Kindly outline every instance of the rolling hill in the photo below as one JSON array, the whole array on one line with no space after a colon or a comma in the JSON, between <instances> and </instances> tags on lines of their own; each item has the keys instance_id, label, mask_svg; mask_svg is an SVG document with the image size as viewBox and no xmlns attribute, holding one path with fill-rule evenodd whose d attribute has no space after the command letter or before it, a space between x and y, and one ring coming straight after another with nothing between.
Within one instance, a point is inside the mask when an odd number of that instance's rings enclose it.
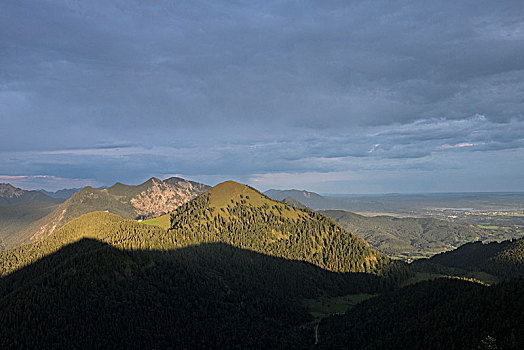
<instances>
[{"instance_id":1,"label":"rolling hill","mask_svg":"<svg viewBox=\"0 0 524 350\"><path fill-rule=\"evenodd\" d=\"M140 185L132 186L118 183L106 189L98 189L88 186L77 192L69 199L58 206L49 214L34 222L23 230L19 231L11 240L9 247L13 247L20 244L41 239L49 235L69 221L84 214L95 211L107 211L128 219L157 216L170 211L193 198L206 191L210 187L202 184L178 178L170 178L163 181L156 178L152 178Z\"/></svg>"},{"instance_id":2,"label":"rolling hill","mask_svg":"<svg viewBox=\"0 0 524 350\"><path fill-rule=\"evenodd\" d=\"M392 257L403 259L413 259L425 257L454 249L465 243L481 240L497 239L493 231L485 229L477 225L472 225L430 218L398 218L390 216L383 216L367 217L346 211L336 210L327 210L318 212L333 219L348 231L353 233L367 241L371 246L379 251Z\"/></svg>"},{"instance_id":3,"label":"rolling hill","mask_svg":"<svg viewBox=\"0 0 524 350\"><path fill-rule=\"evenodd\" d=\"M300 209L304 209L307 208L306 206L297 200L291 197L287 197L282 200L280 200L284 203Z\"/></svg>"}]
</instances>

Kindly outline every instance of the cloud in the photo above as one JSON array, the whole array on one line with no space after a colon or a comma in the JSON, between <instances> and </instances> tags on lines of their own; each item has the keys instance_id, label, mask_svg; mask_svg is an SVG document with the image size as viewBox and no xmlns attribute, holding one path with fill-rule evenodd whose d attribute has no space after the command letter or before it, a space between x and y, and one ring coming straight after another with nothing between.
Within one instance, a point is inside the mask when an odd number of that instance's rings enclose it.
<instances>
[{"instance_id":1,"label":"cloud","mask_svg":"<svg viewBox=\"0 0 524 350\"><path fill-rule=\"evenodd\" d=\"M466 147L471 147L476 145L472 143L460 143L458 144L453 145L445 144L440 147L440 148L445 149L461 148Z\"/></svg>"},{"instance_id":2,"label":"cloud","mask_svg":"<svg viewBox=\"0 0 524 350\"><path fill-rule=\"evenodd\" d=\"M395 167L409 173L419 166L439 172L441 155L461 156L465 167L473 152L501 152L493 161L506 164L522 152L524 128L524 45L521 40L523 11L517 2L506 3L467 1L448 3L388 2L247 2L183 2L161 1L153 4L136 1L61 1L30 3L8 0L0 3L0 112L3 132L0 142L0 174L19 175L47 174L61 178L89 178L108 185L116 181L138 182L151 175L177 173L211 179L230 175L249 180L255 174L343 173ZM515 176L522 170L514 165Z\"/></svg>"},{"instance_id":3,"label":"cloud","mask_svg":"<svg viewBox=\"0 0 524 350\"><path fill-rule=\"evenodd\" d=\"M309 186L325 182L342 181L350 181L355 179L355 175L351 172L305 172L297 173L279 172L281 173L276 173L254 174L253 177L249 178L249 182L262 189L277 188L289 188L297 185L298 184Z\"/></svg>"}]
</instances>

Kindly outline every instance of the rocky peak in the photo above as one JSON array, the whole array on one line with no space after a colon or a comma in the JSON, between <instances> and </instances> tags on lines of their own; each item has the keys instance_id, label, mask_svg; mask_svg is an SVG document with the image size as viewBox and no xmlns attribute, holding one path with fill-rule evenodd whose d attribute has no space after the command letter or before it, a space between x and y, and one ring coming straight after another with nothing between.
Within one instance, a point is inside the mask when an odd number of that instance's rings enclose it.
<instances>
[{"instance_id":1,"label":"rocky peak","mask_svg":"<svg viewBox=\"0 0 524 350\"><path fill-rule=\"evenodd\" d=\"M163 181L153 177L150 181L150 186L131 199L130 202L135 209L138 216L158 216L173 210L197 196L206 191L209 187L204 185L178 178L171 178Z\"/></svg>"},{"instance_id":2,"label":"rocky peak","mask_svg":"<svg viewBox=\"0 0 524 350\"><path fill-rule=\"evenodd\" d=\"M15 187L8 183L0 183L0 197L3 198L12 198L19 197L23 195L25 191L21 189Z\"/></svg>"}]
</instances>

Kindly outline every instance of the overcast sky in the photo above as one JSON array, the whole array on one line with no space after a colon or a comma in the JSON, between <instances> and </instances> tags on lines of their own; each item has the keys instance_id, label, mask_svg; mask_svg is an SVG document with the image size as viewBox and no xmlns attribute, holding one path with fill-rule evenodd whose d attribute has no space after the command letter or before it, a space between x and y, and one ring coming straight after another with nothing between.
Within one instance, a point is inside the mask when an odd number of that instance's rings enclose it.
<instances>
[{"instance_id":1,"label":"overcast sky","mask_svg":"<svg viewBox=\"0 0 524 350\"><path fill-rule=\"evenodd\" d=\"M524 6L521 1L178 1L42 1L1 0L0 7L0 180L26 188L45 188L51 190L67 187L110 185L117 181L135 185L154 175L161 178L176 175L213 185L229 178L261 188L299 188L325 193L445 192L458 191L524 191Z\"/></svg>"}]
</instances>

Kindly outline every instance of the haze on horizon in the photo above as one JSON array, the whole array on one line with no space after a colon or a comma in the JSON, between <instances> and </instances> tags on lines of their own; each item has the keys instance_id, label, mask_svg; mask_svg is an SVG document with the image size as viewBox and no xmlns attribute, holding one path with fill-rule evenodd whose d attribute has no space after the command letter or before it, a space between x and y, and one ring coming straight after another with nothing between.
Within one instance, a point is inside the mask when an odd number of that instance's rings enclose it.
<instances>
[{"instance_id":1,"label":"haze on horizon","mask_svg":"<svg viewBox=\"0 0 524 350\"><path fill-rule=\"evenodd\" d=\"M152 176L163 178L175 175L212 185L231 178L263 190L271 188L300 188L322 193L383 193L524 191L524 8L519 1L465 1L444 3L399 1L353 2L277 1L259 3L246 1L196 2L157 1L154 5L138 1L49 1L27 2L8 0L0 2L0 180L24 188L56 190L87 185L106 186L118 182L137 184Z\"/></svg>"}]
</instances>

